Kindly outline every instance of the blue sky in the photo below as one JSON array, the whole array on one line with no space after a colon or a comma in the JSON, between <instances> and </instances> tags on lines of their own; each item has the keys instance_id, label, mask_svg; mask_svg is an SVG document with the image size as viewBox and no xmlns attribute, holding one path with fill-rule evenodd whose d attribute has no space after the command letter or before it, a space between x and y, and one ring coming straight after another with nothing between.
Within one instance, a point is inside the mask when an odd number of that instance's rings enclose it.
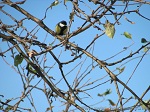
<instances>
[{"instance_id":1,"label":"blue sky","mask_svg":"<svg viewBox=\"0 0 150 112\"><path fill-rule=\"evenodd\" d=\"M149 31L150 21L144 19L133 13L130 14L126 14L125 16L136 24L131 24L125 20L123 16L119 21L122 25L115 25L116 32L114 37L115 38L111 39L104 35L98 39L95 44L93 53L99 60L104 60L114 55L123 50L123 48L128 46L135 42L129 49L117 56L107 61L111 63L116 61L122 59L122 57L127 56L132 52L134 52L140 48L143 44L141 42L141 38L145 38L150 41L150 35ZM6 97L2 98L0 97L2 100L20 96L21 95L22 87L21 78L12 67L13 63L13 59L9 57L12 53L8 52L5 59L9 62L9 65L4 62L2 58L0 58L1 65L0 69L1 73L0 78L0 93ZM146 55L138 67L128 85L139 97L144 92L150 84L149 81L150 77L149 75L150 71L149 66L150 60L150 56ZM69 16L72 6L70 2L67 2L67 10L63 3L48 10L47 17L44 22L50 29L54 30L55 26L59 21L64 20L69 21ZM103 93L108 89L112 89L112 94L105 97L105 99L110 99L116 103L118 98L114 85L109 82L91 91L87 91L93 98L84 98L83 100L89 105L99 102L103 100L103 98L97 96L98 93ZM42 19L44 16L46 8L49 7L52 2L47 0L43 2L44 1L26 1L21 7L28 11L36 17ZM70 39L71 42L74 42L80 46L80 47L85 48L93 39L97 34L101 34L103 32L95 30L92 26L91 28L84 32ZM124 67L125 65L125 70L119 77L124 83L128 80L135 68L135 67L141 58L137 58L124 65L125 61L124 62L107 68L113 71L120 66ZM38 91L37 89L32 90L32 94L35 100L35 106L37 106L37 111L40 112L45 111L48 106L47 102L43 93ZM82 83L83 85L90 77L92 82L93 81L107 75L105 71L100 69L98 67L94 69ZM40 42L45 42L48 46L54 39L51 35L46 33L42 28L38 27L40 29L36 35ZM91 64L92 60L88 58L86 62L83 65L81 71L79 66L70 74L66 77L71 86L74 78L80 69L80 74L84 73L84 72L87 67L87 65ZM60 62L65 62L72 58L69 51L64 52L64 47L60 47L52 51L57 55L58 57L61 51ZM12 8L6 5L3 9L9 13L13 16L18 20L22 19L24 16ZM82 59L78 59L76 62L69 65L65 65L63 68L66 75L74 66L83 61L87 56L83 55ZM62 77L56 65L48 74L56 79L58 79L53 82L55 83ZM76 29L85 22L83 20L79 20L75 16L75 19L73 23L70 31L78 30ZM140 13L150 19L150 13L147 12L150 8L148 5L143 5L140 9ZM36 24L30 20L25 20L23 24L30 32L36 25ZM1 12L0 11L0 16L3 23L13 25L13 21ZM54 101L54 111L61 111L63 108L62 104ZM105 107L109 106L108 100L98 104L93 108ZM53 66L54 61L50 55L47 55L47 66ZM4 51L8 48L6 42L0 41L0 50ZM132 34L132 40L125 38L122 34L126 31ZM20 106L32 108L27 98L25 100ZM64 90L68 89L66 84L63 81L57 86ZM80 4L81 8L87 12L85 13L91 14L90 9L86 8L84 4ZM133 95L126 90L125 89L124 96L126 99ZM115 22L114 18L110 16L105 16L109 21L113 23ZM124 107L135 104L136 100L132 100ZM41 79L36 77L31 83L35 84ZM119 12L123 10L123 7L116 7L115 11ZM149 91L144 98L144 100L148 100L150 95ZM90 3L89 6L94 10L97 6ZM102 83L110 78L108 77L100 81L96 84ZM142 56L143 52L140 50L139 54L134 56L135 57ZM104 24L106 19L103 17L100 21ZM31 47L37 51L40 51L40 49L36 47ZM37 86L39 87L43 87L43 81ZM81 97L89 97L86 95L81 93ZM24 60L21 66L25 66L26 62ZM128 7L128 10L131 10L136 7ZM16 33L20 33L21 29L18 29ZM122 86L119 84L120 90L122 90ZM25 35L24 31L21 35ZM103 30L105 29L101 26L100 26ZM41 61L42 57L39 58ZM117 3L122 3L121 1ZM45 41L46 34L47 37ZM117 71L113 73L117 73ZM58 42L54 43L57 44Z\"/></svg>"}]
</instances>

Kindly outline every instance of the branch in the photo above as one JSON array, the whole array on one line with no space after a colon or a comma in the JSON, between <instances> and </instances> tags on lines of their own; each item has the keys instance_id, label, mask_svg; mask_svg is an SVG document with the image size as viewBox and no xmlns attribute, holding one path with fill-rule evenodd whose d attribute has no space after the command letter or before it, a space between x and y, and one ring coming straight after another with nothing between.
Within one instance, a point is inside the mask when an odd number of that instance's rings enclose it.
<instances>
[{"instance_id":1,"label":"branch","mask_svg":"<svg viewBox=\"0 0 150 112\"><path fill-rule=\"evenodd\" d=\"M112 63L107 63L108 66L110 66L120 63L129 58L133 57L134 55L139 53L140 51L141 50L147 46L150 45L150 42L148 42L148 43L140 47L138 50L131 54L131 53L127 56L120 60Z\"/></svg>"},{"instance_id":2,"label":"branch","mask_svg":"<svg viewBox=\"0 0 150 112\"><path fill-rule=\"evenodd\" d=\"M68 102L73 105L80 110L84 112L84 109L82 108L73 101L69 99L60 92L58 88L54 88L56 87L50 82L48 80L41 71L41 68L40 68L30 60L28 56L22 51L18 45L15 44L17 44L14 40L13 41L11 37L11 40L8 36L4 35L0 35L0 37L5 39L11 43L11 44L16 45L15 47L17 50L24 58L27 62L28 63L35 69L39 76L41 76L41 77L44 81L44 83L45 81L52 90L53 91L59 96L64 99ZM11 36L15 38L20 38L15 36L17 36L17 35L11 32L7 32L10 34L11 34Z\"/></svg>"}]
</instances>

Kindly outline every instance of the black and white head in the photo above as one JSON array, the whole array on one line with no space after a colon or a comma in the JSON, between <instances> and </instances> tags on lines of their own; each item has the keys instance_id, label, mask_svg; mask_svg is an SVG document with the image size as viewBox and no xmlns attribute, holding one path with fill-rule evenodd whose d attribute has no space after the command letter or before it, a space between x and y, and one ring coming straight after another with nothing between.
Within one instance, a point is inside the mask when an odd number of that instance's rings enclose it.
<instances>
[{"instance_id":1,"label":"black and white head","mask_svg":"<svg viewBox=\"0 0 150 112\"><path fill-rule=\"evenodd\" d=\"M58 23L60 27L64 27L67 26L67 22L66 21L62 21Z\"/></svg>"},{"instance_id":2,"label":"black and white head","mask_svg":"<svg viewBox=\"0 0 150 112\"><path fill-rule=\"evenodd\" d=\"M68 29L67 24L67 22L63 20L64 21L59 22L56 26L55 29L55 33L58 35L65 35L66 34Z\"/></svg>"}]
</instances>

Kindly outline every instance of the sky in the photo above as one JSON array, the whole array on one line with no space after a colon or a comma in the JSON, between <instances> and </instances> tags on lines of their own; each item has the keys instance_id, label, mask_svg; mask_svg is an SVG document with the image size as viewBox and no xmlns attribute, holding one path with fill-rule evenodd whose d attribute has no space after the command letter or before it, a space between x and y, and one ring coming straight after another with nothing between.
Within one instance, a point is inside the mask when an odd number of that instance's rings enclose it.
<instances>
[{"instance_id":1,"label":"sky","mask_svg":"<svg viewBox=\"0 0 150 112\"><path fill-rule=\"evenodd\" d=\"M132 13L131 14L127 14L118 21L122 24L118 25L116 23L115 27L116 31L113 40L104 35L97 40L94 45L94 50L93 55L101 60L105 60L123 50L123 48L132 45L129 49L113 58L110 59L106 62L111 63L119 60L123 58L121 57L127 56L132 52L134 52L140 48L143 44L141 42L141 38L144 38L150 41L150 35L149 31L150 21L143 19L136 14ZM11 53L7 51L5 60L9 63L7 63L0 57L0 72L0 94L5 96L4 98L0 97L0 100L8 99L20 96L22 91L23 91L22 86L21 79L18 73L16 72L17 68L14 68L13 63L13 59L10 57ZM101 102L97 105L94 106L94 108L103 108L110 106L107 99L110 99L116 103L118 98L114 84L110 84L110 82L108 82L91 91L87 91L92 98L85 98L89 96L81 93L81 97L86 97L81 101L85 101L89 106L97 102ZM150 74L149 76L150 70L149 68L150 58L149 54L145 56L133 75L128 85L138 96L141 96L143 92L147 89L150 84ZM66 2L67 8L61 3L51 9L49 9L44 20L44 22L50 29L54 30L55 26L59 21L64 20L69 21L69 15L72 10L72 5L70 2ZM43 0L33 1L27 1L23 5L19 5L31 14L40 19L44 18L46 8L53 2L49 0L41 1ZM136 58L126 64L128 60L113 66L107 67L112 71L119 67L125 67L125 71L117 77L125 83L126 83L129 78L132 74L135 68L139 62L144 51L142 50L132 58ZM66 74L78 64L83 63L83 66L80 70L81 64L66 77L71 86L73 84L73 80L78 72L82 75L87 68L87 65L91 64L92 60L83 55L82 60L78 59L76 62L69 65L64 65L63 69ZM101 34L103 31L98 31L92 27L86 31L70 39L70 42L73 42L84 49L93 39L97 34ZM35 89L32 92L33 97L35 100L35 106L37 106L37 111L41 112L45 111L48 106L47 102L43 93ZM49 45L55 39L51 35L46 33L42 28L38 27L39 29L36 35L38 37L38 41L43 42ZM96 67L81 84L80 86L86 82L90 77L90 81L95 80L107 75L105 71L100 69ZM53 51L58 57L61 52L60 61L62 62L66 62L71 59L72 59L70 51L64 51L64 47L59 47L58 49L54 49ZM3 9L4 10L9 13L18 20L22 19L24 16L14 9L6 5ZM52 76L57 80L53 82L55 83L60 79L61 79L61 75L56 65L48 74ZM76 31L78 27L84 23L84 20L79 20L76 16L73 23L71 27L70 32ZM140 9L140 13L144 15L148 18L150 18L150 13L147 13L150 9L149 5L143 5ZM33 21L29 20L25 20L23 24L30 32L36 25ZM12 25L13 21L7 16L0 12L0 18L4 23ZM104 98L98 97L97 98L97 94L105 92L107 89L111 89L113 93ZM63 108L62 104L54 101L54 111L60 112ZM107 17L107 19L112 23L116 22L112 16L105 16L100 21L104 24ZM0 40L0 50L4 51L8 49L7 43ZM33 109L29 103L28 99L26 99L19 105L21 106ZM47 60L49 60L45 63L49 66L53 66L54 60L52 60L50 55L47 55ZM90 9L85 6L85 4L80 4L80 7L84 10L89 14L91 13ZM63 90L68 89L64 81L57 85ZM125 32L132 34L132 39L128 39L121 35ZM127 98L133 96L129 91L125 90L124 93L124 97ZM126 107L135 104L137 100L132 100L124 106ZM150 90L143 99L148 101L150 94ZM41 78L35 78L32 82L32 84L36 84ZM93 9L96 9L97 6L91 3L87 4ZM119 12L123 10L123 7L118 6L115 10ZM136 24L131 24L124 19L125 17L134 22ZM96 84L102 83L109 79L109 77L107 77ZM32 49L36 49L34 50L39 51L41 50L37 47L33 46ZM135 6L132 6L127 8L131 10L135 8ZM43 88L43 81L38 86ZM18 34L21 32L21 28L16 31ZM24 66L27 62L23 61L22 66ZM120 92L123 88L120 84ZM39 60L42 60L42 57L39 57ZM25 35L25 31L21 35ZM84 63L83 59L86 59L85 63ZM115 74L119 73L116 70ZM105 29L101 26L100 26L103 30ZM55 44L59 43L57 40ZM123 2L117 2L120 4ZM142 110L136 110L140 112ZM100 101L106 100L103 102ZM93 64L96 65L96 63ZM71 108L74 109L74 107Z\"/></svg>"}]
</instances>

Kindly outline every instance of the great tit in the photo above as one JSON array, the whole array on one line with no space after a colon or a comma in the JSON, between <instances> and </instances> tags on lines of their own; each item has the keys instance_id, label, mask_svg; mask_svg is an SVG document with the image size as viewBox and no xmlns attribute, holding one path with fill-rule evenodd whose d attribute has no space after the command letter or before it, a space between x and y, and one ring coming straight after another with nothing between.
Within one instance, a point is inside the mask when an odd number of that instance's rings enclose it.
<instances>
[{"instance_id":1,"label":"great tit","mask_svg":"<svg viewBox=\"0 0 150 112\"><path fill-rule=\"evenodd\" d=\"M67 22L63 20L64 21L59 22L55 27L55 31L56 35L65 35L66 34L68 29L67 24Z\"/></svg>"}]
</instances>

